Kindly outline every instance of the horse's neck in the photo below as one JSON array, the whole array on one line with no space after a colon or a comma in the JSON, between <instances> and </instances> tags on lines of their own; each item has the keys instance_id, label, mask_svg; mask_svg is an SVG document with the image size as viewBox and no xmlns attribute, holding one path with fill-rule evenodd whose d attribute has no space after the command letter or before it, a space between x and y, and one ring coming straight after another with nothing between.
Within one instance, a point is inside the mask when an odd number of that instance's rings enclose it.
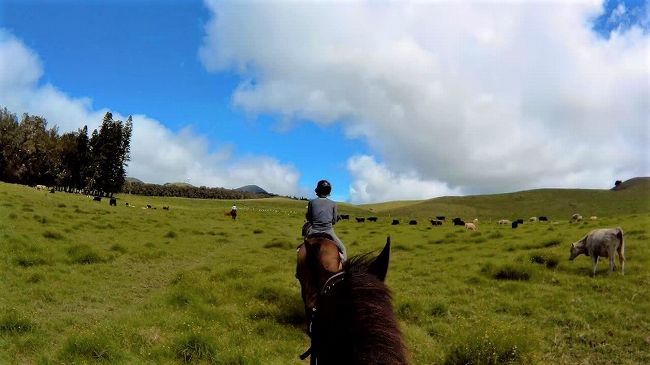
<instances>
[{"instance_id":1,"label":"horse's neck","mask_svg":"<svg viewBox=\"0 0 650 365\"><path fill-rule=\"evenodd\" d=\"M406 364L400 332L392 310L389 293L383 283L377 280L369 281L367 277L355 278L355 275L366 275L358 273L346 276L347 284L349 289L338 296L338 302L329 307L332 311L326 319L324 335L328 337L325 341L327 356L332 356L331 363L351 363L368 364L377 363ZM361 284L365 290L354 290ZM363 283L357 283L354 279L362 279Z\"/></svg>"}]
</instances>

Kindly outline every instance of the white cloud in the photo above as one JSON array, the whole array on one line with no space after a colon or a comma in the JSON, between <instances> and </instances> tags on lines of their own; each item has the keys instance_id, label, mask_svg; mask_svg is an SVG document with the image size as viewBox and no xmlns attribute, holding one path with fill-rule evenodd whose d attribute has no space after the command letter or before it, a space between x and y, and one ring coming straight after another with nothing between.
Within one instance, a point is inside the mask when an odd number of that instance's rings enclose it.
<instances>
[{"instance_id":1,"label":"white cloud","mask_svg":"<svg viewBox=\"0 0 650 365\"><path fill-rule=\"evenodd\" d=\"M187 129L175 133L158 121L143 115L134 115L131 145L131 160L127 171L128 175L153 183L188 181L194 185L233 188L249 184L257 184L268 191L280 194L297 194L299 174L295 167L265 156L251 156L241 157L233 156L232 147L224 146L217 152L210 152L208 140ZM107 109L94 109L90 98L74 98L50 84L40 85L39 81L43 73L43 67L37 54L8 32L0 29L0 104L15 113L27 113L45 117L50 125L57 125L60 132L72 131L86 124L91 130L99 125ZM113 112L115 119L126 120L126 116Z\"/></svg>"},{"instance_id":2,"label":"white cloud","mask_svg":"<svg viewBox=\"0 0 650 365\"><path fill-rule=\"evenodd\" d=\"M351 157L348 161L347 168L354 180L349 191L350 200L355 203L369 203L396 200L402 200L425 199L437 196L463 195L460 189L450 189L444 182L423 180L414 172L396 174L388 169L384 164L378 163L373 156L363 155Z\"/></svg>"},{"instance_id":3,"label":"white cloud","mask_svg":"<svg viewBox=\"0 0 650 365\"><path fill-rule=\"evenodd\" d=\"M650 174L649 124L650 106L649 36L636 27L603 40L593 33L589 22L603 10L601 2L442 2L438 3L358 2L351 3L207 2L214 16L206 26L206 35L199 55L206 68L214 72L235 70L244 80L233 94L233 103L252 113L270 113L294 120L308 119L320 124L344 123L347 136L367 140L387 176L400 177L418 172L408 179L441 183L467 193L505 191L537 187L610 187L614 180ZM363 173L354 172L353 192L360 200L377 199L364 193L392 197L363 187L374 186Z\"/></svg>"}]
</instances>

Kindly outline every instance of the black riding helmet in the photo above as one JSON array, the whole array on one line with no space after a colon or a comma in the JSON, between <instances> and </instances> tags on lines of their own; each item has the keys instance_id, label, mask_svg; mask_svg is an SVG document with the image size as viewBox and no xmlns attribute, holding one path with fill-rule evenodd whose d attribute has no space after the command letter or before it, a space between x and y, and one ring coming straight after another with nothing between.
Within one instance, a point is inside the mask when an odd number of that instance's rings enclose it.
<instances>
[{"instance_id":1,"label":"black riding helmet","mask_svg":"<svg viewBox=\"0 0 650 365\"><path fill-rule=\"evenodd\" d=\"M315 190L316 194L323 197L328 196L331 192L331 188L332 190L331 184L326 180L322 180L318 181L317 186Z\"/></svg>"}]
</instances>

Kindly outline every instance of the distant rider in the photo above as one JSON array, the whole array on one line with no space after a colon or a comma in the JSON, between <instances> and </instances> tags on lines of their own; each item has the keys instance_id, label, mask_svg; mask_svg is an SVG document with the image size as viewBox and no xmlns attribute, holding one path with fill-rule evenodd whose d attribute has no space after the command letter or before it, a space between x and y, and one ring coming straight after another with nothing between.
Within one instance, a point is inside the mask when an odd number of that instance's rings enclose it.
<instances>
[{"instance_id":1,"label":"distant rider","mask_svg":"<svg viewBox=\"0 0 650 365\"><path fill-rule=\"evenodd\" d=\"M337 207L335 202L327 198L330 194L332 189L331 184L326 180L320 180L317 184L316 190L317 198L310 200L307 208L306 219L310 224L307 230L307 235L315 233L325 233L330 235L336 244L341 254L343 261L347 260L347 252L345 247L341 241L334 232L333 226L337 220Z\"/></svg>"}]
</instances>

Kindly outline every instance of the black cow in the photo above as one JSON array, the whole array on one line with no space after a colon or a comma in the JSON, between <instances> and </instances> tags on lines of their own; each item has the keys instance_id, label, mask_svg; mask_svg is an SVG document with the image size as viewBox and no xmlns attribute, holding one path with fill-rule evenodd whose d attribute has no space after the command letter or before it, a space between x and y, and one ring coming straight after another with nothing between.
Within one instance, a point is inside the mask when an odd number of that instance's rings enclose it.
<instances>
[{"instance_id":1,"label":"black cow","mask_svg":"<svg viewBox=\"0 0 650 365\"><path fill-rule=\"evenodd\" d=\"M436 216L436 220L437 219L441 221L444 221L445 220L445 216Z\"/></svg>"},{"instance_id":2,"label":"black cow","mask_svg":"<svg viewBox=\"0 0 650 365\"><path fill-rule=\"evenodd\" d=\"M358 223L365 222L365 218L363 217L356 217L356 220Z\"/></svg>"},{"instance_id":3,"label":"black cow","mask_svg":"<svg viewBox=\"0 0 650 365\"><path fill-rule=\"evenodd\" d=\"M124 205L129 206L129 203L127 202L124 203L126 204Z\"/></svg>"},{"instance_id":4,"label":"black cow","mask_svg":"<svg viewBox=\"0 0 650 365\"><path fill-rule=\"evenodd\" d=\"M542 221L548 221L548 218L545 216L541 216L537 218L539 219L537 220Z\"/></svg>"},{"instance_id":5,"label":"black cow","mask_svg":"<svg viewBox=\"0 0 650 365\"><path fill-rule=\"evenodd\" d=\"M52 187L49 191L49 193L55 193L55 189L53 188Z\"/></svg>"},{"instance_id":6,"label":"black cow","mask_svg":"<svg viewBox=\"0 0 650 365\"><path fill-rule=\"evenodd\" d=\"M417 225L417 221L415 220L410 220L409 223L409 225Z\"/></svg>"},{"instance_id":7,"label":"black cow","mask_svg":"<svg viewBox=\"0 0 650 365\"><path fill-rule=\"evenodd\" d=\"M112 196L109 201L109 206L116 206L116 198L112 198Z\"/></svg>"},{"instance_id":8,"label":"black cow","mask_svg":"<svg viewBox=\"0 0 650 365\"><path fill-rule=\"evenodd\" d=\"M400 221L399 223L399 220L395 219L393 219L391 224L394 225L399 225Z\"/></svg>"},{"instance_id":9,"label":"black cow","mask_svg":"<svg viewBox=\"0 0 650 365\"><path fill-rule=\"evenodd\" d=\"M345 220L349 220L349 215L347 214L341 214L340 217L340 219Z\"/></svg>"},{"instance_id":10,"label":"black cow","mask_svg":"<svg viewBox=\"0 0 650 365\"><path fill-rule=\"evenodd\" d=\"M153 208L152 207L152 206L148 204L145 206L149 209Z\"/></svg>"},{"instance_id":11,"label":"black cow","mask_svg":"<svg viewBox=\"0 0 650 365\"><path fill-rule=\"evenodd\" d=\"M442 221L441 220L437 220L431 219L430 221L432 225L436 226L437 225L442 225Z\"/></svg>"},{"instance_id":12,"label":"black cow","mask_svg":"<svg viewBox=\"0 0 650 365\"><path fill-rule=\"evenodd\" d=\"M162 209L165 210L169 210L169 206L163 206Z\"/></svg>"},{"instance_id":13,"label":"black cow","mask_svg":"<svg viewBox=\"0 0 650 365\"><path fill-rule=\"evenodd\" d=\"M93 201L101 201L102 198L99 196L94 196L93 199Z\"/></svg>"},{"instance_id":14,"label":"black cow","mask_svg":"<svg viewBox=\"0 0 650 365\"><path fill-rule=\"evenodd\" d=\"M524 224L524 220L520 218L515 221L519 224Z\"/></svg>"},{"instance_id":15,"label":"black cow","mask_svg":"<svg viewBox=\"0 0 650 365\"><path fill-rule=\"evenodd\" d=\"M454 226L465 226L465 222L459 218L455 218L453 221Z\"/></svg>"},{"instance_id":16,"label":"black cow","mask_svg":"<svg viewBox=\"0 0 650 365\"><path fill-rule=\"evenodd\" d=\"M512 228L514 229L518 227L518 220L514 221L512 223Z\"/></svg>"},{"instance_id":17,"label":"black cow","mask_svg":"<svg viewBox=\"0 0 650 365\"><path fill-rule=\"evenodd\" d=\"M367 220L373 222L377 222L378 218L376 217L368 217Z\"/></svg>"}]
</instances>

